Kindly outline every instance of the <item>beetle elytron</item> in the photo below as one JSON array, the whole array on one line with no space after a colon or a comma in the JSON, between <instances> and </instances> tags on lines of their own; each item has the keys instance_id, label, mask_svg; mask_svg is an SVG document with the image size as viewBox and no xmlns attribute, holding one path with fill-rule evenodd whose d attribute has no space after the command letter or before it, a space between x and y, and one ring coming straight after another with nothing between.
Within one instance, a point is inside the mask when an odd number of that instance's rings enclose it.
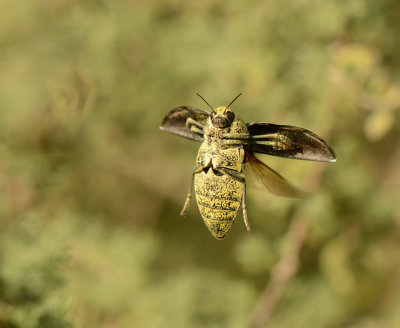
<instances>
[{"instance_id":1,"label":"beetle elytron","mask_svg":"<svg viewBox=\"0 0 400 328\"><path fill-rule=\"evenodd\" d=\"M276 195L290 197L301 197L304 193L291 185L280 175L255 157L254 153L261 153L276 156L306 160L335 162L336 157L333 151L322 138L305 129L292 126L258 122L245 124L230 108L232 104L241 94L236 97L228 106L214 108L198 94L211 109L211 113L190 106L180 106L173 109L168 113L162 122L161 129L202 143L198 152L196 163L187 197L181 215L185 214L191 198L193 182L195 187L196 199L200 213L206 225L214 237L221 239L226 235L233 223L242 204L244 222L248 231L250 230L247 216L245 166L249 165L257 175L263 186Z\"/></svg>"}]
</instances>

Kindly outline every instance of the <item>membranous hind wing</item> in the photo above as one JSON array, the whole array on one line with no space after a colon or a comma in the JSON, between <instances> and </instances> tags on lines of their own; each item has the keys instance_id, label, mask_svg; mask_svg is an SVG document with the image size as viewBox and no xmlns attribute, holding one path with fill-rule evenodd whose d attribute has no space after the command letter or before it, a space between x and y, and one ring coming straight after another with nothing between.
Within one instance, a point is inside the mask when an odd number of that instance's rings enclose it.
<instances>
[{"instance_id":1,"label":"membranous hind wing","mask_svg":"<svg viewBox=\"0 0 400 328\"><path fill-rule=\"evenodd\" d=\"M302 128L286 125L279 125L267 123L257 123L248 123L247 126L251 137L246 146L247 149L253 152L261 153L276 156L297 159L317 161L325 161L332 162L336 161L336 157L333 151L324 140L312 132Z\"/></svg>"},{"instance_id":2,"label":"membranous hind wing","mask_svg":"<svg viewBox=\"0 0 400 328\"><path fill-rule=\"evenodd\" d=\"M204 125L205 125L206 121L209 116L208 112L193 107L187 106L180 106L171 110L164 118L160 127L160 129L164 130L177 135L190 139L201 142L203 141L203 134L194 131L189 128L186 123L188 118L190 118Z\"/></svg>"},{"instance_id":3,"label":"membranous hind wing","mask_svg":"<svg viewBox=\"0 0 400 328\"><path fill-rule=\"evenodd\" d=\"M309 194L295 187L291 184L283 177L278 173L257 158L255 156L252 152L248 152L247 157L246 174L250 180L253 180L259 187L264 188L276 195L281 196L293 198L299 198L304 197Z\"/></svg>"}]
</instances>

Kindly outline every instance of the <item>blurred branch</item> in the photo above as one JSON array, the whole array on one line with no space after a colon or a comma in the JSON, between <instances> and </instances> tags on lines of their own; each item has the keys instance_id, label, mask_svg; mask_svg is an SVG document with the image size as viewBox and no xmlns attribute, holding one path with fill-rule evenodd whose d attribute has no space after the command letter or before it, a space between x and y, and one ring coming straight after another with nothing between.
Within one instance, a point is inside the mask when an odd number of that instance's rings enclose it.
<instances>
[{"instance_id":1,"label":"blurred branch","mask_svg":"<svg viewBox=\"0 0 400 328\"><path fill-rule=\"evenodd\" d=\"M295 215L289 228L286 244L288 250L284 256L280 260L273 270L272 276L263 293L253 314L252 322L254 327L256 328L264 326L268 321L273 311L279 302L285 290L287 285L291 278L297 271L299 259L299 254L305 238L308 228L308 222L300 215Z\"/></svg>"},{"instance_id":2,"label":"blurred branch","mask_svg":"<svg viewBox=\"0 0 400 328\"><path fill-rule=\"evenodd\" d=\"M265 326L268 322L274 310L278 304L286 288L292 277L296 274L299 264L299 258L301 249L305 240L309 225L308 221L304 215L301 206L294 211L287 234L285 245L285 251L283 255L272 271L271 279L267 284L251 317L252 323L252 327L257 328ZM320 166L309 176L309 184L313 190L319 186L326 168L326 164Z\"/></svg>"}]
</instances>

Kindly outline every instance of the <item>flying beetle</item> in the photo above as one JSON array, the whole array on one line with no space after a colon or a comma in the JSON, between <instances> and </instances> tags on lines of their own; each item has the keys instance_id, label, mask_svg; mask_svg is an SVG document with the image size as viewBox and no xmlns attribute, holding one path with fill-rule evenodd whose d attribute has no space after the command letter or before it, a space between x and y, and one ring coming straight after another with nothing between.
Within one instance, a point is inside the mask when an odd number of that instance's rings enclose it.
<instances>
[{"instance_id":1,"label":"flying beetle","mask_svg":"<svg viewBox=\"0 0 400 328\"><path fill-rule=\"evenodd\" d=\"M194 184L197 204L201 215L207 227L213 236L218 239L224 238L231 227L238 213L240 206L242 206L244 223L250 232L246 204L246 186L245 169L249 168L253 170L258 180L267 190L279 196L292 197L303 197L305 193L290 184L286 179L255 157L255 153L259 153L288 158L316 161L336 162L336 157L333 151L324 140L312 132L302 128L288 125L280 125L262 122L246 123L229 108L241 94L237 95L228 106L214 108L202 97L197 93L200 98L212 109L211 113L189 106L180 106L173 109L163 119L160 129L201 143L197 156L190 186L181 214L184 215L189 205Z\"/></svg>"}]
</instances>

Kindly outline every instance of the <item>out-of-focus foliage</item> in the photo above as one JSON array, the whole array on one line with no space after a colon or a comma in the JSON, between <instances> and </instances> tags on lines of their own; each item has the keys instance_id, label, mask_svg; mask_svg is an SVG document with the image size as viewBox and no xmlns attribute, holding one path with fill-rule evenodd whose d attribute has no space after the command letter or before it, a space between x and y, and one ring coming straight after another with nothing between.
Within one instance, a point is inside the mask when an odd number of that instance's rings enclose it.
<instances>
[{"instance_id":1,"label":"out-of-focus foliage","mask_svg":"<svg viewBox=\"0 0 400 328\"><path fill-rule=\"evenodd\" d=\"M396 0L339 0L235 1L33 0L21 2L2 0L0 6L0 327L14 328L59 327L247 327L259 297L282 250L282 244L294 208L301 207L311 227L301 254L299 272L289 285L268 327L400 327L400 212L399 208L400 174L400 3ZM225 241L214 240L203 225L194 202L187 219L178 217L190 179L198 144L160 132L157 127L170 108L185 104L207 109L194 92L200 92L213 106L225 105L240 91L245 93L232 107L245 121L265 121L306 127L330 141L339 159L334 165L263 157L265 161L298 185L310 183L308 176L321 165L327 165L323 181L313 197L300 201L282 199L257 190L248 192L248 209L253 232L247 234L240 217Z\"/></svg>"}]
</instances>

